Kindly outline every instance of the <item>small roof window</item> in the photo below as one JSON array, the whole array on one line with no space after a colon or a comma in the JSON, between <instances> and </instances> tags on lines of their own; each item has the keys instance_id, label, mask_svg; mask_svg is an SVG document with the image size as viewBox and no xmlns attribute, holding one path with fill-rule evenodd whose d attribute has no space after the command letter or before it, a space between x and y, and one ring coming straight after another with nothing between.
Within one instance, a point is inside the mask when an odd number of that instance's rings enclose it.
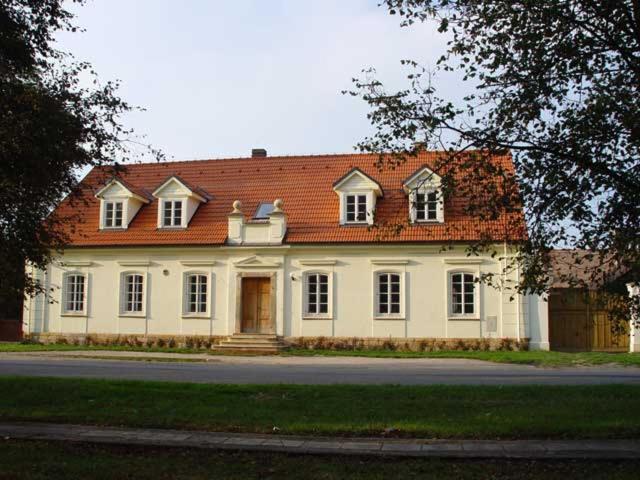
<instances>
[{"instance_id":1,"label":"small roof window","mask_svg":"<svg viewBox=\"0 0 640 480\"><path fill-rule=\"evenodd\" d=\"M263 202L264 203L260 203L255 213L254 218L255 219L268 219L270 214L274 211L274 207L273 203Z\"/></svg>"}]
</instances>

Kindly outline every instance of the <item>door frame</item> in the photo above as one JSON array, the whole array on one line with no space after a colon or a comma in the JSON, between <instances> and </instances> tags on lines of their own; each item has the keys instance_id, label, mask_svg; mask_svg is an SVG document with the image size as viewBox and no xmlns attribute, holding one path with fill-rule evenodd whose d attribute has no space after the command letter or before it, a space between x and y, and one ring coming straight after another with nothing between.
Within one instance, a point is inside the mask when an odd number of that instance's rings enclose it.
<instances>
[{"instance_id":1,"label":"door frame","mask_svg":"<svg viewBox=\"0 0 640 480\"><path fill-rule=\"evenodd\" d=\"M274 336L277 332L276 323L276 306L277 288L276 284L277 276L277 272L236 272L236 313L234 334L242 334L242 279L250 277L256 278L270 278L270 319Z\"/></svg>"}]
</instances>

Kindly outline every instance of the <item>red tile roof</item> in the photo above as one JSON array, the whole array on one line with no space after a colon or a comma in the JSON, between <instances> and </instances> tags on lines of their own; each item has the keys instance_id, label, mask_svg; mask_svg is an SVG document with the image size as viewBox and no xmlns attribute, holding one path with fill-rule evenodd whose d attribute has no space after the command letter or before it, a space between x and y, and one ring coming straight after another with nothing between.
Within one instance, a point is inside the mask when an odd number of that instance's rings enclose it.
<instances>
[{"instance_id":1,"label":"red tile roof","mask_svg":"<svg viewBox=\"0 0 640 480\"><path fill-rule=\"evenodd\" d=\"M425 165L433 165L440 153L423 151L397 167L378 170L374 164L380 157L372 154L349 154L223 159L152 163L128 165L126 172L119 174L128 184L143 191L153 191L171 175L175 175L197 189L207 192L211 200L200 205L186 229L178 230L157 230L157 199L142 207L125 231L99 231L99 200L88 194L87 203L63 201L58 209L61 215L69 213L70 209L79 209L83 220L69 232L70 246L195 245L221 245L226 243L229 213L235 200L241 200L247 221L251 218L260 203L283 199L287 222L286 244L315 243L441 242L456 241L465 242L488 238L498 241L523 238L526 234L522 212L501 215L497 220L483 221L465 214L461 199L449 198L445 204L445 224L428 224L408 226L398 234L389 234L390 229L339 225L339 198L331 186L352 169L357 168L378 182L386 194L377 201L376 218L380 224L392 226L407 223L409 204L402 187L403 180ZM104 185L106 174L103 168L94 168L83 180L82 185L94 193ZM513 169L511 157L506 154L491 158L509 171Z\"/></svg>"}]
</instances>

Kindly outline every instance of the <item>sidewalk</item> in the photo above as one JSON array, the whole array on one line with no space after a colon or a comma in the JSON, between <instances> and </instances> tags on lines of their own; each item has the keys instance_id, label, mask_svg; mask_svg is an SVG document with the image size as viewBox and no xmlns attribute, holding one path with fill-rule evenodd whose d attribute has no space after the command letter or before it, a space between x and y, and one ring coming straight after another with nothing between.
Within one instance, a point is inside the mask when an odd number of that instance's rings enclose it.
<instances>
[{"instance_id":1,"label":"sidewalk","mask_svg":"<svg viewBox=\"0 0 640 480\"><path fill-rule=\"evenodd\" d=\"M190 448L274 451L303 454L331 454L390 456L469 458L581 459L638 459L640 455L640 440L525 440L503 441L356 438L298 437L281 435L239 434L227 433L153 429L136 429L41 423L0 423L0 436L6 440L19 439L65 441Z\"/></svg>"}]
</instances>

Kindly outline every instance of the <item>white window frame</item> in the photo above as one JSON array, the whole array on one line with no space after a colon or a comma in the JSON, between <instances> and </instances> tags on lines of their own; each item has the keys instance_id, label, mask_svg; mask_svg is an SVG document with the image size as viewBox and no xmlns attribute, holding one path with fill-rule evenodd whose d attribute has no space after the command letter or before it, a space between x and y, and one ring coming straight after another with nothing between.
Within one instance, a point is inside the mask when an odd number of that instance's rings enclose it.
<instances>
[{"instance_id":1,"label":"white window frame","mask_svg":"<svg viewBox=\"0 0 640 480\"><path fill-rule=\"evenodd\" d=\"M325 270L308 270L303 273L302 278L302 313L303 319L333 319L333 272ZM323 275L327 276L327 313L309 312L309 284L308 282L310 277L314 275Z\"/></svg>"},{"instance_id":2,"label":"white window frame","mask_svg":"<svg viewBox=\"0 0 640 480\"><path fill-rule=\"evenodd\" d=\"M211 318L212 292L212 277L211 272L207 272L202 270L190 270L183 272L182 293L182 316L186 318ZM189 279L193 275L204 276L206 279L207 284L206 293L206 310L203 312L190 312L188 307L190 302L189 295L190 295L189 286L190 288Z\"/></svg>"},{"instance_id":3,"label":"white window frame","mask_svg":"<svg viewBox=\"0 0 640 480\"><path fill-rule=\"evenodd\" d=\"M182 199L168 198L164 198L160 200L160 205L161 210L160 215L161 220L160 224L160 228L166 229L179 228L183 228L185 224L186 210L186 202ZM171 203L170 225L165 225L166 213L166 203ZM175 220L176 204L180 204L180 212L181 212L179 224L175 224Z\"/></svg>"},{"instance_id":4,"label":"white window frame","mask_svg":"<svg viewBox=\"0 0 640 480\"><path fill-rule=\"evenodd\" d=\"M410 209L410 218L412 223L444 223L444 213L442 193L438 188L432 188L422 187L417 189L412 190L409 195ZM436 193L436 217L432 218L418 219L418 195L420 194L425 196L425 200L429 194L433 194ZM425 201L425 206L428 205L429 201ZM425 209L425 214L428 213L428 209Z\"/></svg>"},{"instance_id":5,"label":"white window frame","mask_svg":"<svg viewBox=\"0 0 640 480\"><path fill-rule=\"evenodd\" d=\"M448 318L451 320L479 320L481 316L480 313L480 284L476 281L479 277L479 272L471 269L456 269L447 271L447 306ZM464 289L464 275L470 275L474 278L473 289L473 306L474 310L473 313L453 313L453 275L463 275L462 283L463 287L462 295L463 305L463 311L465 306L464 297L466 293Z\"/></svg>"},{"instance_id":6,"label":"white window frame","mask_svg":"<svg viewBox=\"0 0 640 480\"><path fill-rule=\"evenodd\" d=\"M374 318L379 320L390 319L405 319L406 287L406 271L391 269L381 269L373 272L373 310ZM383 275L397 275L399 278L399 293L400 297L399 306L399 312L395 313L385 312L387 313L380 312L379 305L380 307L379 299L380 295L379 286L379 278ZM390 295L391 291L386 294Z\"/></svg>"},{"instance_id":7,"label":"white window frame","mask_svg":"<svg viewBox=\"0 0 640 480\"><path fill-rule=\"evenodd\" d=\"M137 271L127 271L121 272L120 276L119 299L119 312L120 316L129 317L142 317L146 316L147 293L148 283L147 273L141 271ZM127 309L127 293L126 289L127 285L126 278L131 275L138 275L142 277L142 292L141 309L140 311L130 310Z\"/></svg>"},{"instance_id":8,"label":"white window frame","mask_svg":"<svg viewBox=\"0 0 640 480\"><path fill-rule=\"evenodd\" d=\"M365 192L349 192L344 194L344 224L351 225L356 224L367 224L370 214L369 205L370 207L369 195ZM354 220L348 220L348 203L350 197L354 197L355 216ZM360 220L358 219L360 203L360 197L364 197L364 219Z\"/></svg>"},{"instance_id":9,"label":"white window frame","mask_svg":"<svg viewBox=\"0 0 640 480\"><path fill-rule=\"evenodd\" d=\"M70 271L63 274L62 282L61 303L61 314L64 316L87 316L89 283L87 274L79 271ZM71 277L83 277L83 289L82 310L71 310L67 308L68 303L67 296L69 293L69 281Z\"/></svg>"},{"instance_id":10,"label":"white window frame","mask_svg":"<svg viewBox=\"0 0 640 480\"><path fill-rule=\"evenodd\" d=\"M115 199L111 200L102 200L102 229L121 229L126 228L126 200L122 199ZM120 225L115 225L117 208L117 204L121 205L121 213L122 213ZM112 221L112 225L108 225L108 216L107 218L108 205L114 206L112 211L113 215L111 219Z\"/></svg>"}]
</instances>

